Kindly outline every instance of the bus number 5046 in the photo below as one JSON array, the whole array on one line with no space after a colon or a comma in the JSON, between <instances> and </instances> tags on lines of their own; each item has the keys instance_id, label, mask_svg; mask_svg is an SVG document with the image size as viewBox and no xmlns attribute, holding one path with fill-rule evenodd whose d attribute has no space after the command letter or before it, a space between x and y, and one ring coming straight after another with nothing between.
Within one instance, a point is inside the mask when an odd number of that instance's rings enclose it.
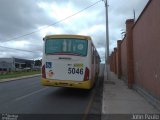
<instances>
[{"instance_id":1,"label":"bus number 5046","mask_svg":"<svg viewBox=\"0 0 160 120\"><path fill-rule=\"evenodd\" d=\"M83 72L83 68L68 68L68 74L81 74L82 76Z\"/></svg>"}]
</instances>

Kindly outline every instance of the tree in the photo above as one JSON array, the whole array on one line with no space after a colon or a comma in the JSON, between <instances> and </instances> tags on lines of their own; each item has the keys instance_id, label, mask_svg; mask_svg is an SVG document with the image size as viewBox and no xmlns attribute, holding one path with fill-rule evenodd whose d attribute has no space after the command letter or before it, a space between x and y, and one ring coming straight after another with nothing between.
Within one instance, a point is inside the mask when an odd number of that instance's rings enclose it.
<instances>
[{"instance_id":1,"label":"tree","mask_svg":"<svg viewBox=\"0 0 160 120\"><path fill-rule=\"evenodd\" d=\"M35 66L41 66L42 65L41 60L35 60Z\"/></svg>"}]
</instances>

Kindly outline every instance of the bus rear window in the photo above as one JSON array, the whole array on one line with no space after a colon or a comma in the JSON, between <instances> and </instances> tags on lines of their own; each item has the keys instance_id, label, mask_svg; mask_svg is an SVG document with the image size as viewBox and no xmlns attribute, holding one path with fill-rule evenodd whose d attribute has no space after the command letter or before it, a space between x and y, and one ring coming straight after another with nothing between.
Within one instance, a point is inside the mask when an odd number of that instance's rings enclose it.
<instances>
[{"instance_id":1,"label":"bus rear window","mask_svg":"<svg viewBox=\"0 0 160 120\"><path fill-rule=\"evenodd\" d=\"M53 38L55 39L47 39L45 43L45 53L48 54L54 54L52 55L56 54L59 55L57 54L62 54L66 55L65 54L82 56L86 56L87 54L88 45L88 41L87 40L79 39L57 39Z\"/></svg>"}]
</instances>

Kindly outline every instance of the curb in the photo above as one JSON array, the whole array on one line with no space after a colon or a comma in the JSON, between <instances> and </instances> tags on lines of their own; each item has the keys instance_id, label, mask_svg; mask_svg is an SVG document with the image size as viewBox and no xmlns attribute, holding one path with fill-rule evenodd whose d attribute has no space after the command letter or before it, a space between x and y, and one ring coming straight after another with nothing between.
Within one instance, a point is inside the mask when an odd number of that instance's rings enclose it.
<instances>
[{"instance_id":1,"label":"curb","mask_svg":"<svg viewBox=\"0 0 160 120\"><path fill-rule=\"evenodd\" d=\"M26 78L30 78L42 75L40 74L37 74L33 75L23 76L15 78L2 79L1 78L0 83L7 82L14 81Z\"/></svg>"}]
</instances>

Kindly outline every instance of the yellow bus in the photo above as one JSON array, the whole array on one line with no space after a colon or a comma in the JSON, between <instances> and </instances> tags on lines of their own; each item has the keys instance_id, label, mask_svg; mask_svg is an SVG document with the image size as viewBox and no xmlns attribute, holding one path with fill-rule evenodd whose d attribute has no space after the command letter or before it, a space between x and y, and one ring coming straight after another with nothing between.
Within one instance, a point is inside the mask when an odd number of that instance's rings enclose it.
<instances>
[{"instance_id":1,"label":"yellow bus","mask_svg":"<svg viewBox=\"0 0 160 120\"><path fill-rule=\"evenodd\" d=\"M76 88L87 89L91 89L93 86L97 76L98 76L99 72L100 61L100 57L92 41L90 36L78 35L48 35L43 38L44 44L43 50L42 65L42 77L41 81L42 85L46 86L67 87Z\"/></svg>"}]
</instances>

